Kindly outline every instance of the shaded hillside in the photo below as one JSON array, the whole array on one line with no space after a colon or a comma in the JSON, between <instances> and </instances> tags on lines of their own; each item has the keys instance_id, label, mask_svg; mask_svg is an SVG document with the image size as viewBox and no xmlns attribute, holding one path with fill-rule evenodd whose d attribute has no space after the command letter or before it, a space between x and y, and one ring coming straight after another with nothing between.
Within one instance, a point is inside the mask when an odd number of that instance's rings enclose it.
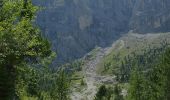
<instances>
[{"instance_id":1,"label":"shaded hillside","mask_svg":"<svg viewBox=\"0 0 170 100\"><path fill-rule=\"evenodd\" d=\"M47 37L52 41L53 49L58 52L58 58L57 63L61 63L68 62L81 57L85 54L93 49L97 45L102 47L107 46L120 37L122 33L127 33L127 31L132 30L141 33L153 32L162 31L168 31L169 19L169 13L168 8L170 7L168 3L170 1L166 0L42 0L37 0L33 3L47 8L41 11L38 15L37 22Z\"/></svg>"}]
</instances>

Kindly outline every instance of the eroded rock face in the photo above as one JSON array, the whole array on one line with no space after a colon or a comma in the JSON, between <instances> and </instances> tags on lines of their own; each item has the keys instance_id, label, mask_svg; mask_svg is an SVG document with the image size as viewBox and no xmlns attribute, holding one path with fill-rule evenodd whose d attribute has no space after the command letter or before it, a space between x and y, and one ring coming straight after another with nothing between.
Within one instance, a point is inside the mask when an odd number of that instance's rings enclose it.
<instances>
[{"instance_id":1,"label":"eroded rock face","mask_svg":"<svg viewBox=\"0 0 170 100\"><path fill-rule=\"evenodd\" d=\"M125 33L130 30L134 30L134 31L142 33L160 31L165 30L163 31L168 31L170 28L168 29L167 25L169 25L169 18L170 14L168 8L170 8L170 0L112 0L35 0L34 3L42 6L47 8L41 11L38 15L37 20L38 25L39 25L47 37L51 40L52 44L52 49L58 52L58 57L55 63L62 63L71 61L82 56L94 48L96 45L101 46L106 46L110 44L114 40L120 37L121 34Z\"/></svg>"},{"instance_id":2,"label":"eroded rock face","mask_svg":"<svg viewBox=\"0 0 170 100\"><path fill-rule=\"evenodd\" d=\"M135 31L140 33L157 32L166 32L170 31L170 0L136 0L136 2L134 6L133 13L130 24L131 29Z\"/></svg>"}]
</instances>

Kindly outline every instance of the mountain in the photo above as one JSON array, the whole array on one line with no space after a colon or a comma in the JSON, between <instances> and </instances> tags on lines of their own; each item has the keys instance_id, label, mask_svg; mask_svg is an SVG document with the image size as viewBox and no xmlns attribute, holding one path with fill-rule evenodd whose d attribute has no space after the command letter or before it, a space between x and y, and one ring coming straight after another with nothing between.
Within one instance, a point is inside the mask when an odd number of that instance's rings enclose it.
<instances>
[{"instance_id":1,"label":"mountain","mask_svg":"<svg viewBox=\"0 0 170 100\"><path fill-rule=\"evenodd\" d=\"M159 32L166 32L170 31L169 29L170 23L170 0L42 0L37 0L33 3L46 8L38 13L37 19L37 23L43 31L46 37L51 41L52 45L52 49L57 52L57 57L55 63L60 64L73 61L75 59L79 58L83 56L94 48L94 47L99 46L104 47L110 45L114 41L121 37L124 34L131 30L138 33Z\"/></svg>"}]
</instances>

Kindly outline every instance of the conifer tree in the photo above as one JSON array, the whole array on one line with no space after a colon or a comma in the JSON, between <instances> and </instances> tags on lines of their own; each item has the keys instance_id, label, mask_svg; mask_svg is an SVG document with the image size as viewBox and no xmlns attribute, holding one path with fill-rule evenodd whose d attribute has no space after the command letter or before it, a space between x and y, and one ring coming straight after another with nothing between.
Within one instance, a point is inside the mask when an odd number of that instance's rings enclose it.
<instances>
[{"instance_id":1,"label":"conifer tree","mask_svg":"<svg viewBox=\"0 0 170 100\"><path fill-rule=\"evenodd\" d=\"M49 43L46 39L42 38L41 32L37 28L33 23L36 11L37 11L37 7L33 6L31 2L31 0L28 0L27 3L22 0L4 0L2 5L1 3L0 22L0 72L1 70L0 77L0 99L4 100L8 99L12 99L12 98L15 93L15 84L17 75L17 71L18 67L22 67L20 65L24 64L33 63L38 63L42 57L47 57L51 52Z\"/></svg>"},{"instance_id":2,"label":"conifer tree","mask_svg":"<svg viewBox=\"0 0 170 100\"><path fill-rule=\"evenodd\" d=\"M104 85L100 86L100 87L95 97L95 100L104 100L104 98L107 94L107 89L105 85Z\"/></svg>"},{"instance_id":3,"label":"conifer tree","mask_svg":"<svg viewBox=\"0 0 170 100\"><path fill-rule=\"evenodd\" d=\"M54 86L56 87L53 87L54 89L52 93L52 97L56 99L57 100L67 100L70 98L68 97L69 91L69 86L70 86L68 78L64 70L62 70L58 73L60 74L57 76Z\"/></svg>"},{"instance_id":4,"label":"conifer tree","mask_svg":"<svg viewBox=\"0 0 170 100\"><path fill-rule=\"evenodd\" d=\"M114 96L115 94L114 100L124 100L122 95L121 94L121 90L119 86L117 85L115 85L114 90Z\"/></svg>"},{"instance_id":5,"label":"conifer tree","mask_svg":"<svg viewBox=\"0 0 170 100\"><path fill-rule=\"evenodd\" d=\"M170 98L170 48L168 48L165 53L164 55L163 64L164 68L165 82L165 88L164 86L165 90L165 100L169 100Z\"/></svg>"},{"instance_id":6,"label":"conifer tree","mask_svg":"<svg viewBox=\"0 0 170 100\"><path fill-rule=\"evenodd\" d=\"M128 96L129 100L143 100L143 88L144 90L143 85L143 76L141 72L138 72L140 71L136 68L132 71L130 81L130 88L128 92L129 94L129 98Z\"/></svg>"}]
</instances>

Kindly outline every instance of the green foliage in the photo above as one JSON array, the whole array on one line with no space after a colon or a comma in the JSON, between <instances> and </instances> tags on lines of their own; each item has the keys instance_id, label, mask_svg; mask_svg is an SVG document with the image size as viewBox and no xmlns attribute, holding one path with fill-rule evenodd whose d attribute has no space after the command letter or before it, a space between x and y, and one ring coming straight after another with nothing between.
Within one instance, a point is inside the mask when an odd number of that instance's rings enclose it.
<instances>
[{"instance_id":1,"label":"green foliage","mask_svg":"<svg viewBox=\"0 0 170 100\"><path fill-rule=\"evenodd\" d=\"M166 47L162 49L164 51L159 52L159 53L155 51L149 52L147 56L145 54L145 58L144 60L140 60L140 62L142 61L143 63L135 63L137 64L134 68L131 75L130 80L130 86L128 95L129 99L130 100L165 100L169 100L169 81L170 69L169 65L170 57L170 49L167 49ZM145 65L145 69L141 68ZM156 50L160 51L159 49ZM148 64L145 64L146 63Z\"/></svg>"},{"instance_id":2,"label":"green foliage","mask_svg":"<svg viewBox=\"0 0 170 100\"><path fill-rule=\"evenodd\" d=\"M52 93L52 97L56 99L57 100L68 100L69 99L68 95L69 93L69 89L70 85L69 87L70 83L69 80L65 72L64 71L60 71L58 77L56 79L56 83L55 81Z\"/></svg>"},{"instance_id":3,"label":"green foliage","mask_svg":"<svg viewBox=\"0 0 170 100\"><path fill-rule=\"evenodd\" d=\"M154 65L158 64L159 61L160 63L159 59L162 55L162 52L163 54L167 46L167 44L164 45L163 45L159 47L154 47L146 50L142 53L138 54L134 53L131 54L133 55L129 55L125 56L124 60L123 60L119 69L119 73L117 75L117 80L120 82L128 82L130 78L132 72L130 72L137 69L139 71L147 72L147 74L149 70L153 68Z\"/></svg>"},{"instance_id":4,"label":"green foliage","mask_svg":"<svg viewBox=\"0 0 170 100\"><path fill-rule=\"evenodd\" d=\"M162 75L164 75L164 79L166 79L162 82L165 82L165 87L164 85L165 93L165 100L169 100L170 98L170 84L169 86L170 80L170 76L169 78L170 74L170 48L168 49L167 49L164 55L163 62L162 60L163 65L161 66L165 67L160 69L164 69Z\"/></svg>"},{"instance_id":5,"label":"green foliage","mask_svg":"<svg viewBox=\"0 0 170 100\"><path fill-rule=\"evenodd\" d=\"M98 92L96 93L95 100L111 100L111 99L113 95L113 89L110 87L107 88L105 85L101 85L103 86L100 86Z\"/></svg>"},{"instance_id":6,"label":"green foliage","mask_svg":"<svg viewBox=\"0 0 170 100\"><path fill-rule=\"evenodd\" d=\"M122 94L121 96L121 92L122 92L120 87L116 84L114 88L114 96L115 94L114 100L124 100Z\"/></svg>"},{"instance_id":7,"label":"green foliage","mask_svg":"<svg viewBox=\"0 0 170 100\"><path fill-rule=\"evenodd\" d=\"M95 100L103 100L103 99L106 95L107 90L105 85L104 85L100 86L100 87L96 95Z\"/></svg>"},{"instance_id":8,"label":"green foliage","mask_svg":"<svg viewBox=\"0 0 170 100\"><path fill-rule=\"evenodd\" d=\"M38 94L38 87L39 75L36 69L32 68L32 67L25 64L23 64L18 67L17 68L17 76L15 88L16 95L19 100L24 100L24 98L38 98L36 97Z\"/></svg>"},{"instance_id":9,"label":"green foliage","mask_svg":"<svg viewBox=\"0 0 170 100\"><path fill-rule=\"evenodd\" d=\"M38 86L37 84L38 80L36 73L31 67L27 68L27 66L34 64L39 64L42 58L49 56L51 52L49 43L46 39L42 38L41 33L37 27L33 25L35 14L37 10L37 7L33 6L31 2L31 0L28 0L26 4L25 1L21 0L5 0L1 0L0 3L1 3L0 14L0 67L1 71L0 76L0 80L4 80L0 82L0 95L0 99L4 100L7 99L12 99L17 98L22 99L23 96L24 98L28 95L35 95L39 93L35 90L37 90ZM28 93L33 93L31 94L26 94Z\"/></svg>"},{"instance_id":10,"label":"green foliage","mask_svg":"<svg viewBox=\"0 0 170 100\"><path fill-rule=\"evenodd\" d=\"M86 84L82 78L81 80L81 86L87 85Z\"/></svg>"},{"instance_id":11,"label":"green foliage","mask_svg":"<svg viewBox=\"0 0 170 100\"><path fill-rule=\"evenodd\" d=\"M18 99L23 100L28 100L32 99L39 100L69 100L69 96L68 96L70 85L69 79L64 70L62 72L61 70L57 71L49 69L47 66L49 66L50 60L51 58L52 60L53 56L52 54L51 57L44 59L43 64L44 65L40 68L32 67L27 65L27 66L23 64L23 67L18 67L18 74L16 87L16 91Z\"/></svg>"},{"instance_id":12,"label":"green foliage","mask_svg":"<svg viewBox=\"0 0 170 100\"><path fill-rule=\"evenodd\" d=\"M36 8L30 3L28 3L27 8L27 9L31 11L21 18L20 17L21 10L23 9L22 6L22 2L17 0L10 1L6 0L2 9L2 10L1 14L4 15L0 17L1 21L0 22L0 34L1 32L0 39L0 43L1 41L0 48L1 46L0 53L1 57L0 59L1 63L11 63L12 65L16 65L23 61L26 62L27 62L28 59L32 59L36 60L36 58L40 57L44 57L50 54L50 46L47 40L42 38L41 35L40 31L34 26L32 22L34 17L30 16L35 14Z\"/></svg>"},{"instance_id":13,"label":"green foliage","mask_svg":"<svg viewBox=\"0 0 170 100\"><path fill-rule=\"evenodd\" d=\"M144 89L143 84L143 80L142 73L140 73L136 68L132 73L130 80L130 84L129 95L129 100L145 100L143 97Z\"/></svg>"}]
</instances>

